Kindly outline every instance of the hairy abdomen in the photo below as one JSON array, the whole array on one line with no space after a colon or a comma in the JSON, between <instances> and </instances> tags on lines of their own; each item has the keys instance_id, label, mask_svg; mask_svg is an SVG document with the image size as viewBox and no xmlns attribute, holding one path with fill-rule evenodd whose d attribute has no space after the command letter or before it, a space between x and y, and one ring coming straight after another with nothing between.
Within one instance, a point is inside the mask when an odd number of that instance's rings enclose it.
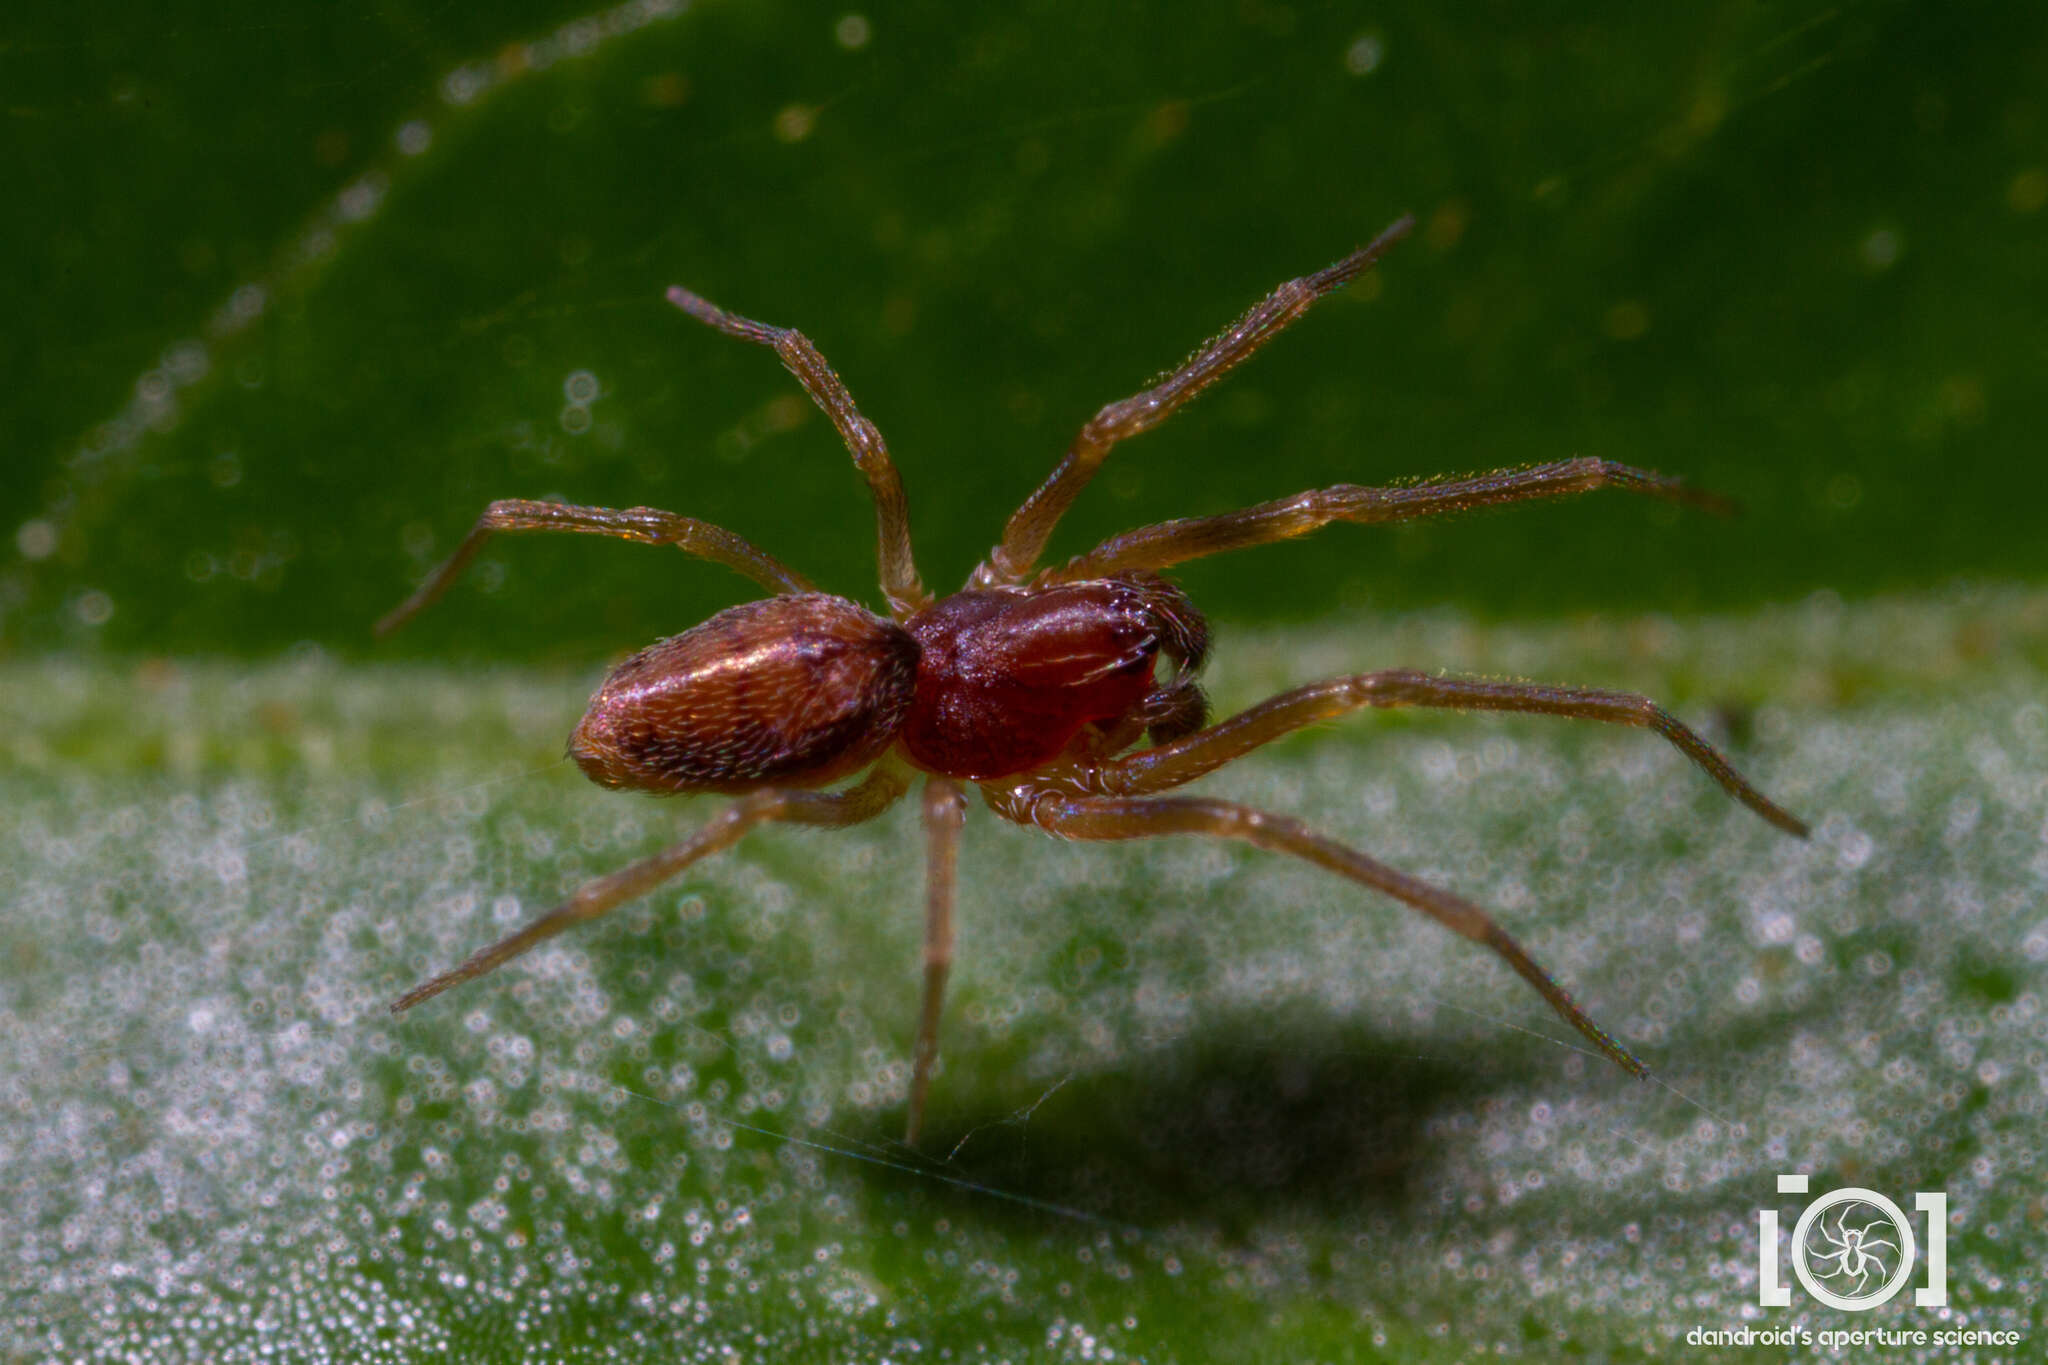
<instances>
[{"instance_id":1,"label":"hairy abdomen","mask_svg":"<svg viewBox=\"0 0 2048 1365\"><path fill-rule=\"evenodd\" d=\"M743 791L769 785L815 786L852 773L878 758L894 737L913 699L918 645L902 628L844 599L822 594L784 595L731 608L688 631L658 642L624 661L607 678L569 741L569 752L586 775L601 785L664 792Z\"/></svg>"}]
</instances>

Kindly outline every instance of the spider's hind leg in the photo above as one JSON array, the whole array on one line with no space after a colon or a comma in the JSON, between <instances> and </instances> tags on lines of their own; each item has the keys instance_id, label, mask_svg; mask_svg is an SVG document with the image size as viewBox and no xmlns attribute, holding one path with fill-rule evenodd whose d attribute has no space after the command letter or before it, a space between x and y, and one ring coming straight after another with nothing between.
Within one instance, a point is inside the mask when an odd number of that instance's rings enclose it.
<instances>
[{"instance_id":1,"label":"spider's hind leg","mask_svg":"<svg viewBox=\"0 0 2048 1365\"><path fill-rule=\"evenodd\" d=\"M697 320L729 336L772 348L820 410L830 419L870 489L876 507L878 571L882 590L898 620L932 601L916 572L908 523L907 500L901 479L879 430L859 410L849 391L810 339L794 328L778 327L733 314L681 286L672 286L665 295L670 303Z\"/></svg>"},{"instance_id":2,"label":"spider's hind leg","mask_svg":"<svg viewBox=\"0 0 2048 1365\"><path fill-rule=\"evenodd\" d=\"M513 532L569 532L600 535L655 545L673 545L687 553L727 566L777 593L803 593L816 591L807 580L730 531L710 523L654 508L613 509L519 499L500 499L489 504L460 545L402 604L388 613L373 627L377 636L387 636L440 598L494 534Z\"/></svg>"},{"instance_id":3,"label":"spider's hind leg","mask_svg":"<svg viewBox=\"0 0 2048 1365\"><path fill-rule=\"evenodd\" d=\"M861 783L838 793L770 788L748 793L681 843L582 886L565 902L457 965L413 987L392 1003L391 1011L398 1014L452 987L483 975L575 925L599 917L621 903L647 893L698 860L731 846L755 826L774 821L826 826L848 826L877 816L905 792L909 781L900 769L886 762Z\"/></svg>"}]
</instances>

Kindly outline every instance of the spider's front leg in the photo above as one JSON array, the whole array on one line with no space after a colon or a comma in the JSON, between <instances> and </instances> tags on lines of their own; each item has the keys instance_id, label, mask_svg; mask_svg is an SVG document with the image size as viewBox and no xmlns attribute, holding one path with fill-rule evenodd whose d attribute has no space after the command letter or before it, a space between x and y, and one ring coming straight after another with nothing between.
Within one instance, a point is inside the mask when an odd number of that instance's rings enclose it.
<instances>
[{"instance_id":1,"label":"spider's front leg","mask_svg":"<svg viewBox=\"0 0 2048 1365\"><path fill-rule=\"evenodd\" d=\"M1116 535L1051 573L1053 581L1073 581L1139 571L1156 571L1206 556L1299 537L1334 523L1387 524L1419 520L1516 502L1564 498L1610 487L1725 515L1737 510L1730 500L1690 486L1681 479L1594 457L1581 458L1389 487L1341 484L1213 516L1171 520Z\"/></svg>"},{"instance_id":2,"label":"spider's front leg","mask_svg":"<svg viewBox=\"0 0 2048 1365\"><path fill-rule=\"evenodd\" d=\"M1117 443L1152 429L1267 344L1321 300L1357 278L1413 229L1414 217L1404 215L1368 244L1320 271L1283 283L1167 377L1149 389L1103 407L1081 430L1052 474L1007 521L1002 540L972 577L976 587L1027 580L1054 528Z\"/></svg>"},{"instance_id":3,"label":"spider's front leg","mask_svg":"<svg viewBox=\"0 0 2048 1365\"><path fill-rule=\"evenodd\" d=\"M1272 851L1293 855L1404 903L1496 953L1544 997L1554 1010L1612 1060L1638 1077L1649 1075L1645 1065L1581 1009L1568 992L1479 906L1323 836L1296 819L1214 799L1185 797L1132 798L1076 795L1059 782L1022 783L1006 788L984 788L991 806L1005 817L1070 839L1121 840L1177 835L1235 839Z\"/></svg>"},{"instance_id":4,"label":"spider's front leg","mask_svg":"<svg viewBox=\"0 0 2048 1365\"><path fill-rule=\"evenodd\" d=\"M847 826L876 817L908 789L908 777L895 764L886 762L860 783L840 793L771 788L750 792L681 843L580 887L568 900L456 966L413 987L389 1006L393 1014L402 1012L452 987L487 973L579 923L597 918L623 902L646 893L698 860L731 846L755 826L774 821L826 826Z\"/></svg>"},{"instance_id":5,"label":"spider's front leg","mask_svg":"<svg viewBox=\"0 0 2048 1365\"><path fill-rule=\"evenodd\" d=\"M1390 670L1341 677L1291 690L1195 734L1094 766L1087 779L1090 789L1113 795L1143 795L1182 786L1249 752L1301 728L1363 708L1419 707L1546 714L1644 728L1661 735L1732 795L1777 828L1803 839L1809 832L1807 824L1759 792L1719 752L1669 712L1642 695L1598 689L1429 674L1413 670Z\"/></svg>"}]
</instances>

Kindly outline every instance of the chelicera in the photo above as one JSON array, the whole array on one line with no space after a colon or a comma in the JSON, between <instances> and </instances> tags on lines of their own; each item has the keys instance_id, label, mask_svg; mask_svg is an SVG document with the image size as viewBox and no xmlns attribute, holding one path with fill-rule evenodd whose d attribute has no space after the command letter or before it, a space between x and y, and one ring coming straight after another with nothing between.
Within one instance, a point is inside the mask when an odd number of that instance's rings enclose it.
<instances>
[{"instance_id":1,"label":"chelicera","mask_svg":"<svg viewBox=\"0 0 2048 1365\"><path fill-rule=\"evenodd\" d=\"M677 286L666 297L686 314L729 336L770 347L836 427L874 498L884 616L827 593L727 529L650 507L618 510L519 500L492 502L451 558L377 626L389 633L439 597L496 532L569 531L672 546L746 574L772 595L728 609L623 661L602 684L569 742L570 756L599 785L669 794L721 792L739 799L679 844L581 887L566 902L395 1001L400 1012L652 889L766 822L845 827L877 817L920 781L928 857L922 998L908 1097L907 1140L917 1140L937 1054L943 996L953 953L957 851L970 783L998 816L1069 839L1121 840L1180 834L1224 838L1295 856L1400 901L1500 955L1602 1053L1638 1076L1647 1071L1478 905L1332 840L1293 818L1214 798L1167 794L1288 733L1369 706L1537 713L1643 727L1661 735L1740 801L1780 829L1803 837L1806 825L1760 793L1698 735L1648 698L1628 693L1397 670L1358 674L1300 686L1213 725L1197 678L1210 644L1205 618L1160 571L1200 557L1303 535L1334 522L1389 523L1611 488L1712 508L1720 501L1670 477L1591 457L1386 488L1339 485L1221 515L1167 521L1114 537L1057 568L1036 568L1053 528L1117 443L1156 426L1366 269L1413 227L1405 216L1369 244L1325 269L1281 285L1154 387L1103 408L1082 429L1053 472L1007 521L1001 540L960 591L936 600L914 569L903 487L883 440L813 344L799 332L738 317Z\"/></svg>"}]
</instances>

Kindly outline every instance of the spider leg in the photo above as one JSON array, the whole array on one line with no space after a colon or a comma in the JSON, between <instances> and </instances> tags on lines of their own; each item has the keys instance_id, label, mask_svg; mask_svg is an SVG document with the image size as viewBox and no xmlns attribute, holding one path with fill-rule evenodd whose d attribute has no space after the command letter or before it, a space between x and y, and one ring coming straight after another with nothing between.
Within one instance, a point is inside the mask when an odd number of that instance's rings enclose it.
<instances>
[{"instance_id":1,"label":"spider leg","mask_svg":"<svg viewBox=\"0 0 2048 1365\"><path fill-rule=\"evenodd\" d=\"M1645 728L1658 733L1719 783L1726 791L1775 826L1799 837L1808 835L1808 825L1758 792L1721 754L1663 708L1637 694L1597 689L1433 675L1413 670L1393 670L1340 677L1285 692L1195 734L1097 765L1088 777L1089 788L1116 795L1142 795L1183 785L1246 753L1300 728L1362 708L1421 707L1547 714Z\"/></svg>"},{"instance_id":2,"label":"spider leg","mask_svg":"<svg viewBox=\"0 0 2048 1365\"><path fill-rule=\"evenodd\" d=\"M1217 553L1299 537L1335 522L1375 524L1416 520L1512 502L1566 497L1612 487L1727 514L1735 509L1730 501L1688 486L1680 479L1594 457L1581 458L1394 487L1337 485L1215 516L1173 520L1123 533L1104 542L1050 574L1053 581L1072 581L1140 570L1156 570Z\"/></svg>"},{"instance_id":3,"label":"spider leg","mask_svg":"<svg viewBox=\"0 0 2048 1365\"><path fill-rule=\"evenodd\" d=\"M398 1014L460 983L487 973L576 924L599 917L621 903L644 894L698 860L729 847L757 825L773 821L825 826L847 826L875 817L901 796L908 786L908 777L894 764L884 764L857 785L843 791L826 793L772 788L748 793L682 842L580 887L568 900L456 966L414 986L391 1004L391 1011Z\"/></svg>"},{"instance_id":4,"label":"spider leg","mask_svg":"<svg viewBox=\"0 0 2048 1365\"><path fill-rule=\"evenodd\" d=\"M652 508L610 509L506 498L490 504L452 555L404 602L381 619L373 629L378 636L388 635L440 598L495 532L558 531L603 535L655 545L668 544L740 572L778 594L816 591L808 581L732 532L709 523Z\"/></svg>"},{"instance_id":5,"label":"spider leg","mask_svg":"<svg viewBox=\"0 0 2048 1365\"><path fill-rule=\"evenodd\" d=\"M1613 1061L1638 1077L1648 1076L1648 1068L1622 1044L1593 1021L1542 967L1479 906L1318 834L1298 820L1229 802L1191 797L1135 798L1077 796L1024 782L1010 788L983 789L992 807L1005 817L1070 839L1117 840L1173 835L1194 835L1241 840L1271 851L1290 854L1405 903L1465 937L1492 949L1545 998L1555 1011Z\"/></svg>"},{"instance_id":6,"label":"spider leg","mask_svg":"<svg viewBox=\"0 0 2048 1365\"><path fill-rule=\"evenodd\" d=\"M919 1137L933 1069L938 1053L938 1032L948 974L953 957L954 937L953 912L959 842L966 806L959 784L936 775L928 780L923 795L923 818L927 839L927 904L923 985L919 1024L915 1043L905 1142L914 1146Z\"/></svg>"},{"instance_id":7,"label":"spider leg","mask_svg":"<svg viewBox=\"0 0 2048 1365\"><path fill-rule=\"evenodd\" d=\"M812 342L796 329L777 327L731 314L681 286L672 286L665 297L676 307L728 336L771 347L814 402L832 422L869 487L876 505L879 581L893 612L900 620L932 600L915 571L908 523L907 502L901 479L878 429L860 413L848 390Z\"/></svg>"},{"instance_id":8,"label":"spider leg","mask_svg":"<svg viewBox=\"0 0 2048 1365\"><path fill-rule=\"evenodd\" d=\"M1157 385L1128 398L1104 406L1081 430L1054 471L1008 520L1001 543L974 575L975 586L1022 582L1030 573L1052 531L1116 443L1151 429L1270 341L1318 301L1363 273L1413 228L1414 218L1405 215L1365 246L1319 272L1283 283Z\"/></svg>"}]
</instances>

